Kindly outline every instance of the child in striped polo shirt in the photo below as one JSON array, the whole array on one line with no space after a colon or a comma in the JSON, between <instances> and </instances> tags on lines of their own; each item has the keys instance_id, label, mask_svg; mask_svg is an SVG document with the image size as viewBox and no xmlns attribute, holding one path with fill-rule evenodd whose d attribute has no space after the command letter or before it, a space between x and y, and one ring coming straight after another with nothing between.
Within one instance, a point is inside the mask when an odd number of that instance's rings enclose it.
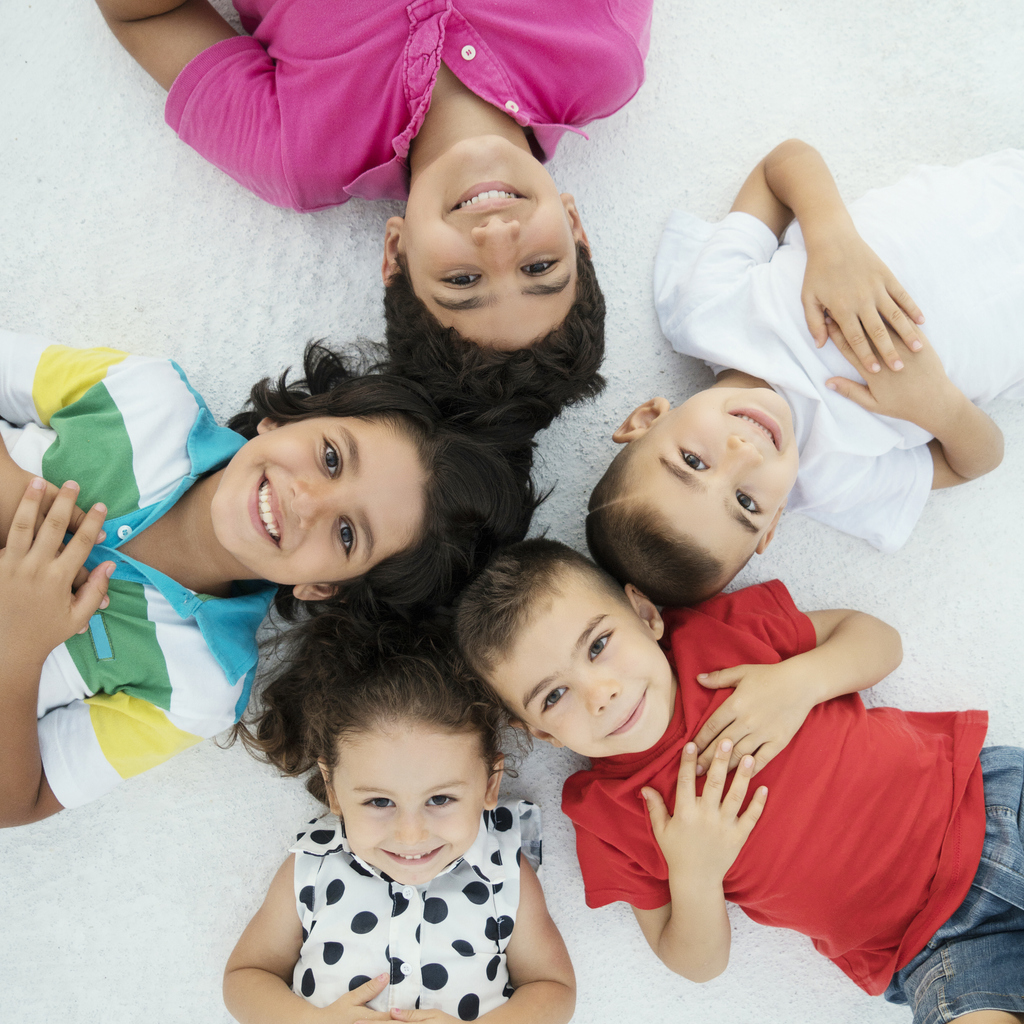
<instances>
[{"instance_id":1,"label":"child in striped polo shirt","mask_svg":"<svg viewBox=\"0 0 1024 1024\"><path fill-rule=\"evenodd\" d=\"M77 350L0 330L0 547L5 546L21 499L37 476L47 481L36 528L65 481L78 481L80 507L104 504L104 535L84 560L87 571L113 562L108 604L55 649L37 618L26 620L13 597L15 546L0 555L0 591L13 615L0 636L0 691L6 710L0 721L0 824L21 824L91 801L116 785L235 723L245 709L257 663L256 631L273 602L285 618L341 602L355 614L382 605L405 608L443 597L470 569L487 544L523 536L534 504L530 480L506 459L497 443L447 426L424 394L397 377L351 374L340 357L319 344L306 349L303 381L262 381L251 390L251 409L220 427L176 363L104 349Z\"/></svg>"}]
</instances>

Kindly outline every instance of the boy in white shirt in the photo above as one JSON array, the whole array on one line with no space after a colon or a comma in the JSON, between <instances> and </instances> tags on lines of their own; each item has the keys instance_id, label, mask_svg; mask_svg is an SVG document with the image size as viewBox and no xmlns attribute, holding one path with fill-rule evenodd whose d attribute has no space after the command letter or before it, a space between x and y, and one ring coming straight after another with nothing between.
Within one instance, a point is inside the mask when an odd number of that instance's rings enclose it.
<instances>
[{"instance_id":1,"label":"boy in white shirt","mask_svg":"<svg viewBox=\"0 0 1024 1024\"><path fill-rule=\"evenodd\" d=\"M662 328L678 351L704 360L716 374L716 384L674 409L661 397L635 408L612 437L625 445L591 495L587 541L598 562L620 580L630 580L656 602L675 606L697 602L720 590L772 537L783 508L788 507L867 540L883 551L896 551L908 538L931 489L956 485L989 472L1002 460L1002 435L976 404L1002 394L1024 395L1024 348L1017 341L1024 312L1024 151L1006 151L953 168L922 167L903 181L845 206L819 153L794 139L774 149L749 176L725 220L714 226L677 210L666 228L655 266L655 298ZM928 311L929 340L919 326L924 319L901 280Z\"/></svg>"}]
</instances>

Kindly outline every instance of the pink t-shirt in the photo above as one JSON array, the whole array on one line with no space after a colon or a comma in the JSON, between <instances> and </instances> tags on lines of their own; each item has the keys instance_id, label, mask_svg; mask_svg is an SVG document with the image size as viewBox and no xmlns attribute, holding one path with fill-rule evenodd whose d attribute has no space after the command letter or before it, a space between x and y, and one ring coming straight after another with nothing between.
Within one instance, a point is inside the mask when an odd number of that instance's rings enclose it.
<instances>
[{"instance_id":1,"label":"pink t-shirt","mask_svg":"<svg viewBox=\"0 0 1024 1024\"><path fill-rule=\"evenodd\" d=\"M615 112L631 98L643 82L653 0L457 0L402 0L233 0L249 35L225 40L200 53L181 72L168 92L166 122L192 147L254 193L274 204L308 212L343 203L354 196L366 199L405 199L408 191L407 157L410 143L423 122L441 60L471 91L532 129L535 156L550 159L563 133Z\"/></svg>"}]
</instances>

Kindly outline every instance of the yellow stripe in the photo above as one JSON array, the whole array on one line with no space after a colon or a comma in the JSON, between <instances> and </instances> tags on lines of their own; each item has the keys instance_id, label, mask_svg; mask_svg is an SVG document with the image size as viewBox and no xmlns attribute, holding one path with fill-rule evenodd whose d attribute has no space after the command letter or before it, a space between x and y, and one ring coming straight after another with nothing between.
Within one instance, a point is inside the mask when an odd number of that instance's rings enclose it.
<instances>
[{"instance_id":1,"label":"yellow stripe","mask_svg":"<svg viewBox=\"0 0 1024 1024\"><path fill-rule=\"evenodd\" d=\"M105 348L77 349L59 345L51 345L45 349L37 365L33 383L33 400L42 423L48 425L53 414L82 397L88 389L105 377L109 368L127 358L127 353Z\"/></svg>"},{"instance_id":2,"label":"yellow stripe","mask_svg":"<svg viewBox=\"0 0 1024 1024\"><path fill-rule=\"evenodd\" d=\"M100 694L86 699L93 729L105 758L124 780L141 773L199 742L202 738L179 729L169 721L163 711L151 704L122 692L110 695Z\"/></svg>"}]
</instances>

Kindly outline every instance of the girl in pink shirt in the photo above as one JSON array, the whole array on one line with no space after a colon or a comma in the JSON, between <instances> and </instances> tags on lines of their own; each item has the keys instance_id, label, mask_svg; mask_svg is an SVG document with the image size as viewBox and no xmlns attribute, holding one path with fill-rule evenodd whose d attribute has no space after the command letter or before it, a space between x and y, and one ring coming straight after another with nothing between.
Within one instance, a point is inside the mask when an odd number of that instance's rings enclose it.
<instances>
[{"instance_id":1,"label":"girl in pink shirt","mask_svg":"<svg viewBox=\"0 0 1024 1024\"><path fill-rule=\"evenodd\" d=\"M419 379L440 399L465 404L468 388L490 407L507 398L527 396L519 416L531 430L547 425L564 405L599 392L605 306L590 263L588 241L572 196L559 191L543 166L563 134L620 109L641 86L653 0L549 0L544 4L479 0L351 0L339 5L310 0L233 0L248 36L239 36L206 0L96 0L116 37L169 93L165 117L180 137L254 193L276 204L310 212L350 199L407 199L406 214L386 222L383 267L391 367Z\"/></svg>"}]
</instances>

